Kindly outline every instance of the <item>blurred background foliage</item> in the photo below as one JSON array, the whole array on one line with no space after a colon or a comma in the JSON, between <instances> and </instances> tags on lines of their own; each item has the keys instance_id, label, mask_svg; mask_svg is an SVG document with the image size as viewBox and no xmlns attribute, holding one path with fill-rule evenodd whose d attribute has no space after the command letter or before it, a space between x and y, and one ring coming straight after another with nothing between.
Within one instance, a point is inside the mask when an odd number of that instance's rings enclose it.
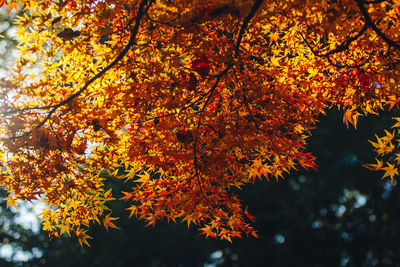
<instances>
[{"instance_id":1,"label":"blurred background foliage","mask_svg":"<svg viewBox=\"0 0 400 267\"><path fill-rule=\"evenodd\" d=\"M400 193L397 181L380 180L380 174L366 169L361 165L374 162L371 146L366 140L373 139L375 133L380 134L392 124L391 117L397 115L392 112L360 119L358 129L346 129L341 112L329 111L327 117L322 117L309 140L309 149L318 159L318 172L300 170L287 176L283 181L256 181L254 185L247 186L239 193L250 213L256 217L255 225L259 232L260 238L237 239L232 243L201 237L193 226L188 229L185 224L158 223L155 227L146 227L134 218L128 219L127 203L115 200L111 205L113 216L119 217L118 226L122 229L106 231L97 224L90 228L91 247L80 247L76 240L67 236L51 240L47 234L38 229L29 210L32 205L22 207L18 211L6 208L4 199L0 201L0 266L116 266L294 266L307 266L311 267L326 266L400 266ZM14 14L9 14L3 8L0 13L0 33L3 37L0 42L0 78L4 77L8 66L12 65L15 55L14 29L11 24ZM131 184L109 179L107 184L115 193L127 190ZM6 193L0 190L0 196L5 197Z\"/></svg>"},{"instance_id":2,"label":"blurred background foliage","mask_svg":"<svg viewBox=\"0 0 400 267\"><path fill-rule=\"evenodd\" d=\"M16 15L15 11L8 13L6 8L2 8L0 11L0 37L1 35L0 42L0 78L6 77L8 68L12 66L15 60L17 53L16 47L17 43L15 39L16 35L16 29L13 23Z\"/></svg>"}]
</instances>

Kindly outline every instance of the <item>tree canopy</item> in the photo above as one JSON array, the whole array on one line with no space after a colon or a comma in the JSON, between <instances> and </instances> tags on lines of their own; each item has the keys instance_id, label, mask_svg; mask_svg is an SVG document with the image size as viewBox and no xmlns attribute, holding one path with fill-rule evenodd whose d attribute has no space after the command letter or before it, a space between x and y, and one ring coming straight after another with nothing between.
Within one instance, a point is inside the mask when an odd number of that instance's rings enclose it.
<instances>
[{"instance_id":1,"label":"tree canopy","mask_svg":"<svg viewBox=\"0 0 400 267\"><path fill-rule=\"evenodd\" d=\"M333 1L204 0L80 1L4 1L0 3L21 12L16 21L20 56L10 78L1 80L0 130L3 171L0 175L0 182L11 194L7 199L10 206L21 200L44 199L49 206L42 214L43 227L53 235L74 232L81 243L87 243L87 228L91 222L102 223L106 229L117 227L106 203L113 200L112 190L105 190L104 179L110 176L121 179L134 180L136 185L122 198L131 201L130 213L152 224L160 220L174 221L181 220L198 225L203 234L228 240L245 235L258 235L250 223L254 219L238 199L235 189L259 179L279 178L298 167L315 168L315 158L305 149L306 141L320 114L335 106L344 111L344 122L355 127L360 114L376 114L386 106L391 109L399 103L400 17L400 0L383 1L341 0ZM373 169L386 171L383 176L392 178L398 174L397 166L400 156L391 157L368 166ZM398 130L372 143L380 155L396 154L397 148L392 142Z\"/></svg>"}]
</instances>

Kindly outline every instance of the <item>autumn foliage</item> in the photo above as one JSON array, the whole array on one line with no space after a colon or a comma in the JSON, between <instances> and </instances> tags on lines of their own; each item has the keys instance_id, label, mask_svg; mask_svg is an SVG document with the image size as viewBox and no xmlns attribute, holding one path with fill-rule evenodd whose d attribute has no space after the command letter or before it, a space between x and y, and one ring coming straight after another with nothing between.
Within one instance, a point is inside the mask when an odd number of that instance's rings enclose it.
<instances>
[{"instance_id":1,"label":"autumn foliage","mask_svg":"<svg viewBox=\"0 0 400 267\"><path fill-rule=\"evenodd\" d=\"M399 103L400 19L400 0L380 1L345 0L328 1L196 0L140 0L111 1L85 0L45 1L1 1L3 8L18 10L17 24L20 56L10 78L2 81L0 131L3 170L0 181L11 193L7 203L14 205L21 200L44 199L49 206L42 214L43 227L54 235L75 233L81 243L87 243L87 228L91 222L102 223L108 229L117 227L107 208L107 202L113 200L112 192L104 189L105 171L115 178L135 181L136 186L122 198L130 202L130 214L146 221L151 225L161 220L178 221L197 224L204 235L230 240L234 237L257 235L250 222L254 219L242 205L234 190L257 179L278 178L298 167L315 168L315 158L305 149L306 139L315 124L317 116L333 106L343 110L345 124L356 126L360 114L377 113L386 106L391 109ZM399 174L393 165L384 166L379 162L369 168L387 170L385 177ZM379 153L393 152L397 147L385 149L378 140ZM381 140L387 144L393 140L391 135ZM399 164L398 155L393 164Z\"/></svg>"}]
</instances>

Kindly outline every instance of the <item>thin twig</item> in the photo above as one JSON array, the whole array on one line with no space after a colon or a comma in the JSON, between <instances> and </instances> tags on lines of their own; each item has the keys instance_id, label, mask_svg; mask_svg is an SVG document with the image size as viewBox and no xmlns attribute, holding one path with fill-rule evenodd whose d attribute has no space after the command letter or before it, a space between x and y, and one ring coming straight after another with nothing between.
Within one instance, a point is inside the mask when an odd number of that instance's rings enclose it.
<instances>
[{"instance_id":1,"label":"thin twig","mask_svg":"<svg viewBox=\"0 0 400 267\"><path fill-rule=\"evenodd\" d=\"M339 45L336 48L325 53L323 53L320 51L316 51L301 33L300 34L300 35L304 42L309 48L314 55L320 57L327 57L334 54L345 51L345 50L349 48L349 46L363 34L368 28L367 22L358 33L354 36L347 39Z\"/></svg>"},{"instance_id":2,"label":"thin twig","mask_svg":"<svg viewBox=\"0 0 400 267\"><path fill-rule=\"evenodd\" d=\"M50 109L54 107L54 105L49 105L51 106L35 107L28 107L19 109L9 110L11 111L1 112L0 115L2 116L11 115L17 113L21 113L26 111L35 110L43 110Z\"/></svg>"}]
</instances>

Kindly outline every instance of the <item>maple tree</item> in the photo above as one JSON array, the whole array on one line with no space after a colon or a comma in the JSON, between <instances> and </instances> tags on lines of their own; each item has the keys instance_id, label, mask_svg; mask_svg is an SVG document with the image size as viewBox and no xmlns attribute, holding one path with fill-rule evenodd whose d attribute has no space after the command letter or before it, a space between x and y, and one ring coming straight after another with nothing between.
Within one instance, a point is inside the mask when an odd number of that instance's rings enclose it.
<instances>
[{"instance_id":1,"label":"maple tree","mask_svg":"<svg viewBox=\"0 0 400 267\"><path fill-rule=\"evenodd\" d=\"M19 200L44 199L49 207L41 214L44 228L54 236L74 232L82 244L88 244L87 228L91 222L101 223L107 228L117 228L106 204L113 199L111 190L104 190L105 173L120 179L134 180L137 185L122 198L131 201L130 212L151 225L162 219L174 222L178 219L199 225L203 234L229 240L244 235L257 235L250 223L254 219L242 205L234 190L259 178L278 178L297 167L315 168L315 158L305 150L306 139L320 114L330 107L343 109L345 123L355 125L360 114L376 113L386 105L390 108L397 106L399 99L398 85L400 52L400 0L364 1L360 0L310 1L179 0L105 1L92 0L38 1L1 1L0 6L21 10L17 19L20 56L10 78L2 80L0 122L2 172L0 182L11 194L7 204L15 206ZM392 177L398 173L395 165L389 163L386 167L368 167L387 171L384 176ZM391 143L388 136L382 141Z\"/></svg>"}]
</instances>

